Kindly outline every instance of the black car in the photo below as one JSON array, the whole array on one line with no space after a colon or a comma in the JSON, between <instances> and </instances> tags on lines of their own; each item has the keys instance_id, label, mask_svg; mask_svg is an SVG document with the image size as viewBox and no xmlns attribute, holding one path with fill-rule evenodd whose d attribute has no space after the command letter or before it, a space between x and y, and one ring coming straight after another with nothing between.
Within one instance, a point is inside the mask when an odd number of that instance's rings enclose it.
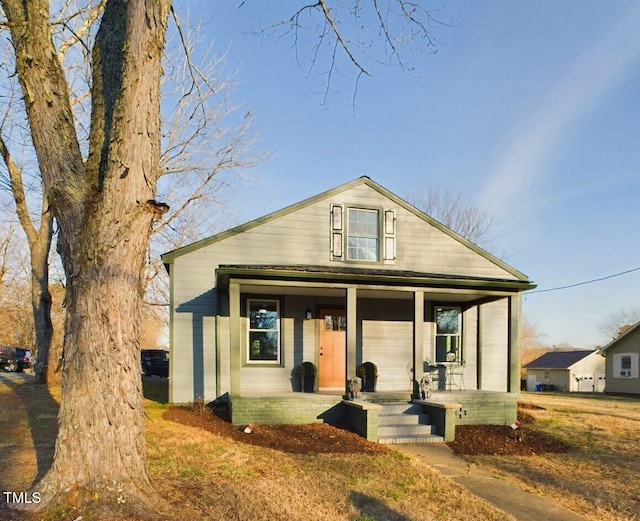
<instances>
[{"instance_id":1,"label":"black car","mask_svg":"<svg viewBox=\"0 0 640 521\"><path fill-rule=\"evenodd\" d=\"M167 378L169 374L169 359L168 352L160 349L143 349L141 352L141 362L143 374L146 376L157 376Z\"/></svg>"},{"instance_id":2,"label":"black car","mask_svg":"<svg viewBox=\"0 0 640 521\"><path fill-rule=\"evenodd\" d=\"M16 356L16 348L3 346L0 346L0 369L3 369L8 372L14 372L18 367Z\"/></svg>"},{"instance_id":3,"label":"black car","mask_svg":"<svg viewBox=\"0 0 640 521\"><path fill-rule=\"evenodd\" d=\"M22 372L26 369L33 367L34 362L32 354L30 350L22 348L15 348L16 355L17 367L17 372Z\"/></svg>"}]
</instances>

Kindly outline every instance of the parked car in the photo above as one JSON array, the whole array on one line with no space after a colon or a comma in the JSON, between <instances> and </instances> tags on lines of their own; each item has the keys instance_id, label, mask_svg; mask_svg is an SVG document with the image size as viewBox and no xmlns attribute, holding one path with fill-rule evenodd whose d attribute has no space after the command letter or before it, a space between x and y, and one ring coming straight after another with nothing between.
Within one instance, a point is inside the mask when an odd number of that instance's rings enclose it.
<instances>
[{"instance_id":1,"label":"parked car","mask_svg":"<svg viewBox=\"0 0 640 521\"><path fill-rule=\"evenodd\" d=\"M169 374L169 359L168 352L160 349L143 349L141 352L141 361L143 374L146 376L157 376L167 378Z\"/></svg>"},{"instance_id":2,"label":"parked car","mask_svg":"<svg viewBox=\"0 0 640 521\"><path fill-rule=\"evenodd\" d=\"M3 346L0 346L0 368L4 369L4 371L11 372L16 371L18 367L18 363L16 357L16 348Z\"/></svg>"},{"instance_id":3,"label":"parked car","mask_svg":"<svg viewBox=\"0 0 640 521\"><path fill-rule=\"evenodd\" d=\"M26 369L30 369L34 364L34 359L32 354L30 350L22 348L15 348L16 355L17 367L17 372L22 372Z\"/></svg>"}]
</instances>

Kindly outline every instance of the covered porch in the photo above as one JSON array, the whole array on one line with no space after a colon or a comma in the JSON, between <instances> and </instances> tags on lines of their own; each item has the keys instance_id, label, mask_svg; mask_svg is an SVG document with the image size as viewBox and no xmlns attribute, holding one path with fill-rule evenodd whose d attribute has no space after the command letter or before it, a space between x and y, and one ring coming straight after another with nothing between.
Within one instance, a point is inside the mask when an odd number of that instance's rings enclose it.
<instances>
[{"instance_id":1,"label":"covered porch","mask_svg":"<svg viewBox=\"0 0 640 521\"><path fill-rule=\"evenodd\" d=\"M520 384L518 336L520 292L531 284L517 280L440 275L359 268L333 269L325 267L221 265L216 272L219 301L228 304L219 308L218 329L229 334L218 336L217 365L229 364L228 381L218 377L216 395L220 396L227 389L232 406L234 423L260 423L259 411L265 411L265 423L324 421L334 412L340 411L348 390L348 383L364 362L373 362L378 368L377 392L366 397L370 404L386 394L401 393L409 401L422 399L420 384L427 376L432 390L427 400L437 403L460 403L458 423L486 423L493 414L492 422L507 423L515 420L515 400ZM312 362L316 368L313 395L301 392L297 370L303 362ZM260 314L266 314L274 320L260 322ZM488 395L501 398L483 404Z\"/></svg>"}]
</instances>

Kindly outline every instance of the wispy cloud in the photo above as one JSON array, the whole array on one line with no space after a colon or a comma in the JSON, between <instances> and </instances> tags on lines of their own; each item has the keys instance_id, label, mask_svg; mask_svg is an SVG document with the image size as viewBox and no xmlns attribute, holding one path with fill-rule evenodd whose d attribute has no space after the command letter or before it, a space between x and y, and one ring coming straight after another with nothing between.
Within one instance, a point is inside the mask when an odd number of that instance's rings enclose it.
<instances>
[{"instance_id":1,"label":"wispy cloud","mask_svg":"<svg viewBox=\"0 0 640 521\"><path fill-rule=\"evenodd\" d=\"M545 175L546 166L558 149L562 136L571 131L572 127L579 124L582 116L597 107L607 94L621 82L637 63L640 57L640 3L633 2L630 10L614 24L568 68L565 75L557 79L533 114L526 116L520 125L522 131L505 144L505 153L498 161L493 174L485 188L482 201L497 215L508 215L516 204L520 205L523 198Z\"/></svg>"}]
</instances>

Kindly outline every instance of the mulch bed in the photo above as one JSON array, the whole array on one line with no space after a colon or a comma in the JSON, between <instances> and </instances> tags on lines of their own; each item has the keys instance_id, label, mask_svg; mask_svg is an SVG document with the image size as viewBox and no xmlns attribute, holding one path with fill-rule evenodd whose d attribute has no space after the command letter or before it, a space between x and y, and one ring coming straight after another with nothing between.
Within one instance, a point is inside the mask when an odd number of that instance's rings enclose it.
<instances>
[{"instance_id":1,"label":"mulch bed","mask_svg":"<svg viewBox=\"0 0 640 521\"><path fill-rule=\"evenodd\" d=\"M389 450L386 446L373 443L350 431L321 423L298 425L254 425L251 433L245 433L243 427L234 426L228 421L224 412L213 412L206 410L196 410L185 407L172 407L163 413L163 418L167 420L192 427L197 427L224 437L230 438L243 443L271 448L285 452L297 454L320 453L383 453Z\"/></svg>"},{"instance_id":2,"label":"mulch bed","mask_svg":"<svg viewBox=\"0 0 640 521\"><path fill-rule=\"evenodd\" d=\"M446 444L457 454L474 455L518 455L527 456L545 453L561 453L569 451L569 446L560 440L544 433L533 430L530 426L535 420L533 416L525 411L533 409L543 409L536 406L524 404L520 404L518 410L518 417L519 427L514 430L511 426L495 425L462 425L456 427L456 436L454 441Z\"/></svg>"},{"instance_id":3,"label":"mulch bed","mask_svg":"<svg viewBox=\"0 0 640 521\"><path fill-rule=\"evenodd\" d=\"M321 423L301 425L254 425L251 433L244 433L244 426L238 427L231 424L225 410L213 411L205 407L172 407L163 413L163 418L173 422L201 429L248 444L272 448L280 451L297 454L320 453L383 453L389 450L388 446L373 443L344 428L339 428ZM508 426L484 425L462 425L456 427L456 440L447 444L455 453L471 455L532 455L553 452L567 452L570 448L561 441L543 433L537 432L528 426L535 420L526 410L527 406L520 406L518 414L519 428L515 430Z\"/></svg>"}]
</instances>

